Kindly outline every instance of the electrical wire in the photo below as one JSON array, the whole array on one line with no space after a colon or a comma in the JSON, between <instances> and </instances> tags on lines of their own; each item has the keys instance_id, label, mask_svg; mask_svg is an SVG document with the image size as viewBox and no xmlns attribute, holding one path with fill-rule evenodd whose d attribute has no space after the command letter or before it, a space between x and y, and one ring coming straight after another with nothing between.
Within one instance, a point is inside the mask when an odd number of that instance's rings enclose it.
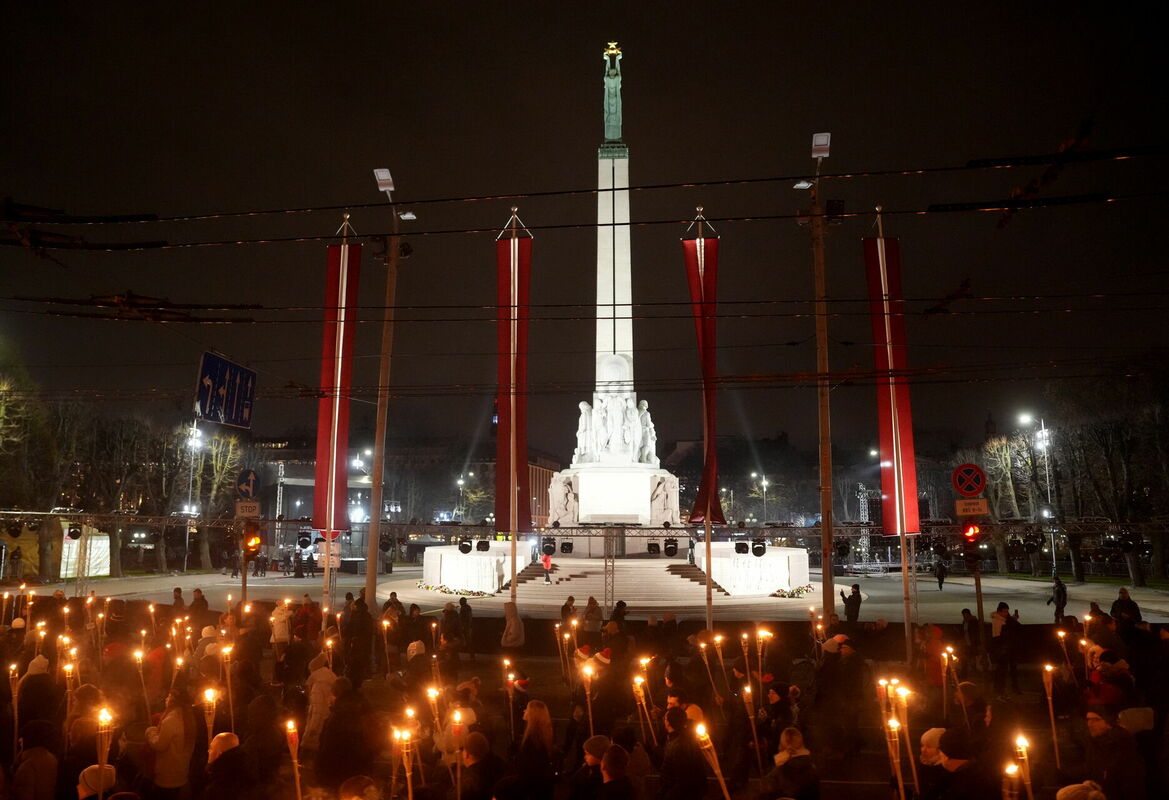
<instances>
[{"instance_id":1,"label":"electrical wire","mask_svg":"<svg viewBox=\"0 0 1169 800\"><path fill-rule=\"evenodd\" d=\"M816 180L833 181L896 176L917 176L1018 168L1056 164L1078 164L1161 156L1169 152L1169 147L1154 145L1079 152L1063 152L992 158L972 159L961 165L864 170L816 174L801 174L638 185L616 189L583 188L482 195L454 196L394 201L397 207L517 200L556 197L588 196L611 191L648 191L674 189L688 189ZM38 225L93 225L190 222L278 215L289 215L387 208L387 202L380 201L291 208L285 208L161 216L151 213L104 216L0 216L0 222L34 223Z\"/></svg>"},{"instance_id":2,"label":"electrical wire","mask_svg":"<svg viewBox=\"0 0 1169 800\"><path fill-rule=\"evenodd\" d=\"M33 230L26 238L0 240L0 247L30 247L37 251L65 250L87 252L132 252L177 250L199 248L341 241L345 236L339 233L328 235L306 235L249 239L199 240L180 242L152 241L108 243L90 243L79 238L66 241L58 237L39 239ZM999 200L934 204L924 207L896 209L883 208L880 214L885 217L1029 210L1095 204L1109 205L1121 202L1169 196L1164 190L1151 192L1111 195L1099 193L1026 200ZM595 222L534 224L526 226L529 231L555 231L589 229L604 227L650 227L666 225L682 226L690 223L690 219L670 218L605 224ZM498 227L454 228L392 233L380 232L350 238L366 240L395 236L402 238L462 235L498 234ZM766 214L743 216L707 217L708 222L725 224L808 220L813 216L807 211L785 214ZM870 210L848 212L841 210L820 214L833 220L875 217L878 212Z\"/></svg>"}]
</instances>

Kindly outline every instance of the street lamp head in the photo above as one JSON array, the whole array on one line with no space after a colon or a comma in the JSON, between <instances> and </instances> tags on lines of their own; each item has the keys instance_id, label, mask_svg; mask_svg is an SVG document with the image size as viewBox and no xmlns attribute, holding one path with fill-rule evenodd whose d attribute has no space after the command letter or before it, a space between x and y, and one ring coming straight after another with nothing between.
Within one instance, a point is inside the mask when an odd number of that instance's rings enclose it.
<instances>
[{"instance_id":1,"label":"street lamp head","mask_svg":"<svg viewBox=\"0 0 1169 800\"><path fill-rule=\"evenodd\" d=\"M1030 426L1033 422L1033 414L1026 412L1019 414L1018 422L1022 426Z\"/></svg>"},{"instance_id":2,"label":"street lamp head","mask_svg":"<svg viewBox=\"0 0 1169 800\"><path fill-rule=\"evenodd\" d=\"M751 473L751 478L755 479L756 478L758 477L758 473L754 472Z\"/></svg>"},{"instance_id":3,"label":"street lamp head","mask_svg":"<svg viewBox=\"0 0 1169 800\"><path fill-rule=\"evenodd\" d=\"M878 457L880 452L876 449L870 449L869 452L870 457Z\"/></svg>"},{"instance_id":4,"label":"street lamp head","mask_svg":"<svg viewBox=\"0 0 1169 800\"><path fill-rule=\"evenodd\" d=\"M821 132L819 133L814 133L812 139L812 148L811 157L816 160L829 157L831 136L830 132Z\"/></svg>"},{"instance_id":5,"label":"street lamp head","mask_svg":"<svg viewBox=\"0 0 1169 800\"><path fill-rule=\"evenodd\" d=\"M373 173L377 185L378 191L389 193L395 190L394 182L390 170L386 168L374 168Z\"/></svg>"},{"instance_id":6,"label":"street lamp head","mask_svg":"<svg viewBox=\"0 0 1169 800\"><path fill-rule=\"evenodd\" d=\"M792 188L798 190L806 190L811 189L814 185L813 181L806 179L801 179L794 184Z\"/></svg>"}]
</instances>

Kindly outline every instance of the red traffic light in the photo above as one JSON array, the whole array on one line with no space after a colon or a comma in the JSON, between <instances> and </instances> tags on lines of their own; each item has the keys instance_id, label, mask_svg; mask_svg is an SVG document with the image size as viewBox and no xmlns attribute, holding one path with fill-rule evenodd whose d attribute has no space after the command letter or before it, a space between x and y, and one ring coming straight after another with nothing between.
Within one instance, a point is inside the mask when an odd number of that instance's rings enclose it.
<instances>
[{"instance_id":1,"label":"red traffic light","mask_svg":"<svg viewBox=\"0 0 1169 800\"><path fill-rule=\"evenodd\" d=\"M980 527L976 524L971 523L964 526L962 535L968 539L972 539L976 537L980 534Z\"/></svg>"}]
</instances>

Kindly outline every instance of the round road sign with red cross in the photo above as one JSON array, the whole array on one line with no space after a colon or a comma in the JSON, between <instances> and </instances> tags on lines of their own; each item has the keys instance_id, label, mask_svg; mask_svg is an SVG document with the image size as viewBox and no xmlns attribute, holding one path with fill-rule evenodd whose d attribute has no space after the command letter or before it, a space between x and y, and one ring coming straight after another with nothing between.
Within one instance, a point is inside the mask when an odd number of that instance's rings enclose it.
<instances>
[{"instance_id":1,"label":"round road sign with red cross","mask_svg":"<svg viewBox=\"0 0 1169 800\"><path fill-rule=\"evenodd\" d=\"M986 489L987 481L985 472L977 464L966 463L957 467L952 474L952 484L956 492L963 497L975 497L980 494Z\"/></svg>"}]
</instances>

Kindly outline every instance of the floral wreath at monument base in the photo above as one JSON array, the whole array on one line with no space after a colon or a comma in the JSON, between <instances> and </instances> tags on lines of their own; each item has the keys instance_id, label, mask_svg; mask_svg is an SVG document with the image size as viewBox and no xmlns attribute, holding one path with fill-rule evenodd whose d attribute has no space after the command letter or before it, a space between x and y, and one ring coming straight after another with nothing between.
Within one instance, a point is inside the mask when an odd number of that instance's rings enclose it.
<instances>
[{"instance_id":1,"label":"floral wreath at monument base","mask_svg":"<svg viewBox=\"0 0 1169 800\"><path fill-rule=\"evenodd\" d=\"M771 594L770 597L783 598L800 598L812 592L814 587L811 583L806 585L793 587L789 589L781 589Z\"/></svg>"},{"instance_id":2,"label":"floral wreath at monument base","mask_svg":"<svg viewBox=\"0 0 1169 800\"><path fill-rule=\"evenodd\" d=\"M417 584L417 588L429 591L450 595L465 597L491 597L492 593L474 590L460 590L452 589L444 585L429 585L420 580Z\"/></svg>"}]
</instances>

